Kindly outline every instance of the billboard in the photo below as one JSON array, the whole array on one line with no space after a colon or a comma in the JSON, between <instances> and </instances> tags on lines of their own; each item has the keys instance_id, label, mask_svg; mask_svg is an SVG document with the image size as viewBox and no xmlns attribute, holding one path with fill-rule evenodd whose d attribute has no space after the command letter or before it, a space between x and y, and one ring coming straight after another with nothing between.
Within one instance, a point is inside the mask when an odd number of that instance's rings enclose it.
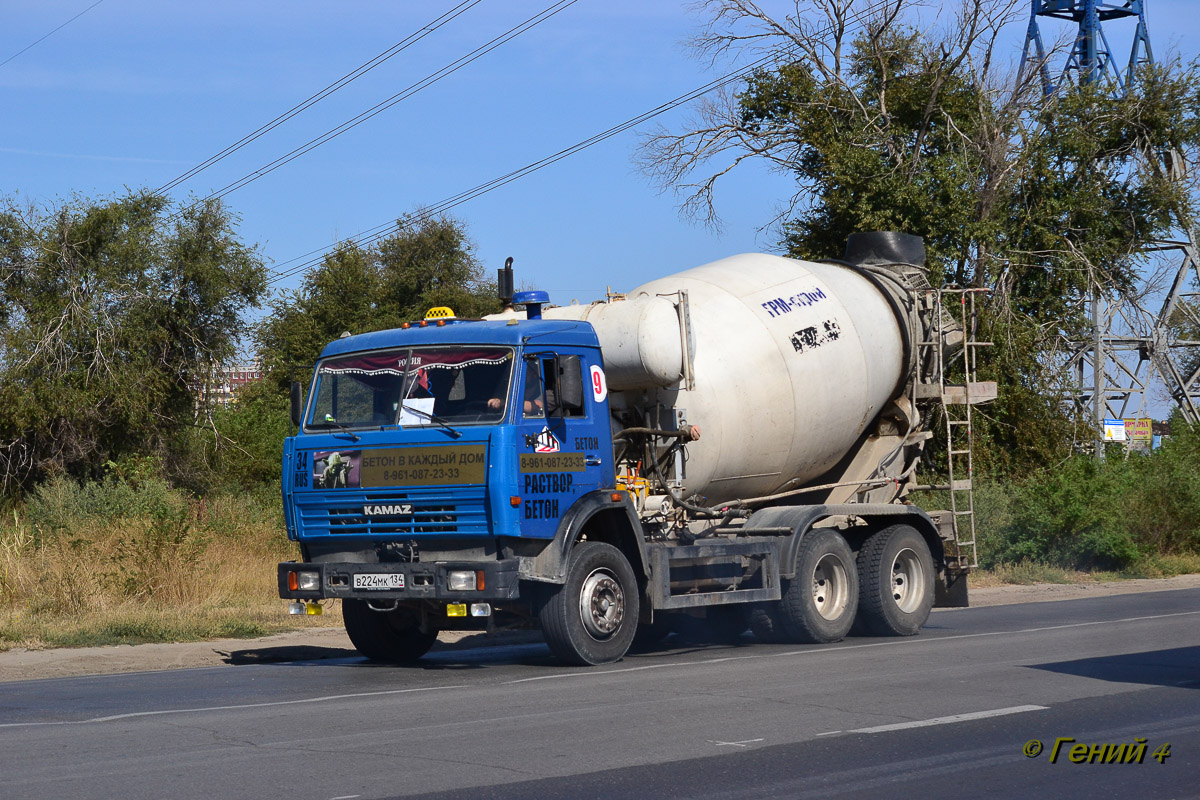
<instances>
[{"instance_id":1,"label":"billboard","mask_svg":"<svg viewBox=\"0 0 1200 800\"><path fill-rule=\"evenodd\" d=\"M1104 441L1109 441L1122 442L1126 441L1126 428L1123 420L1106 418L1104 421Z\"/></svg>"},{"instance_id":2,"label":"billboard","mask_svg":"<svg viewBox=\"0 0 1200 800\"><path fill-rule=\"evenodd\" d=\"M1153 420L1146 418L1140 418L1136 419L1125 419L1124 422L1126 439L1133 443L1148 445L1152 442L1152 430Z\"/></svg>"}]
</instances>

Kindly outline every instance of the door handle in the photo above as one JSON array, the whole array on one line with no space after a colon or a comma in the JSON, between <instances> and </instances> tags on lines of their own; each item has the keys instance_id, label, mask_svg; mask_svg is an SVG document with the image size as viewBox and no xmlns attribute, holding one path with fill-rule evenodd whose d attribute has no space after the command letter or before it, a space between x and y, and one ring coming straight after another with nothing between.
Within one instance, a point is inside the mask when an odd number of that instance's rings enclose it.
<instances>
[{"instance_id":1,"label":"door handle","mask_svg":"<svg viewBox=\"0 0 1200 800\"><path fill-rule=\"evenodd\" d=\"M584 460L585 466L598 466L602 464L602 459L597 456L586 456Z\"/></svg>"}]
</instances>

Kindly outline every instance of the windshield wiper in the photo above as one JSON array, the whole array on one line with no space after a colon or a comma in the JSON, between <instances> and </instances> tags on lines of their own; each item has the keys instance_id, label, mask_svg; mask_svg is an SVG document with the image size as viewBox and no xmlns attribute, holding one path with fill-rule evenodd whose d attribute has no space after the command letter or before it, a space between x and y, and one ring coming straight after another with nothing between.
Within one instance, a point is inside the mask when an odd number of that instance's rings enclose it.
<instances>
[{"instance_id":1,"label":"windshield wiper","mask_svg":"<svg viewBox=\"0 0 1200 800\"><path fill-rule=\"evenodd\" d=\"M456 439L461 437L461 432L451 426L442 418L434 414L412 406L402 404L402 411L410 412L429 420L440 426L446 430Z\"/></svg>"},{"instance_id":2,"label":"windshield wiper","mask_svg":"<svg viewBox=\"0 0 1200 800\"><path fill-rule=\"evenodd\" d=\"M327 419L309 427L334 427L351 437L352 441L357 442L360 438L350 427L342 423Z\"/></svg>"}]
</instances>

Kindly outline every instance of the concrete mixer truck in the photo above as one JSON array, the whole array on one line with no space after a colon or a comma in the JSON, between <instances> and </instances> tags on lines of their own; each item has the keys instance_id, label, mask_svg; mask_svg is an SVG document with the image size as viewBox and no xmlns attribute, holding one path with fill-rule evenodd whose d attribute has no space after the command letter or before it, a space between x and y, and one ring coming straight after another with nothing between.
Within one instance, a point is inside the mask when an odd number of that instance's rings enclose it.
<instances>
[{"instance_id":1,"label":"concrete mixer truck","mask_svg":"<svg viewBox=\"0 0 1200 800\"><path fill-rule=\"evenodd\" d=\"M392 663L420 659L442 630L481 630L538 624L552 652L566 664L593 665L617 661L635 643L665 637L680 622L700 623L717 635L815 643L838 642L854 627L869 635L917 634L935 603L964 605L971 556L958 534L969 507L929 513L907 502L936 404L972 404L994 397L994 384L949 380L949 364L973 345L927 281L921 239L894 232L852 236L844 260L816 263L760 254L735 256L660 279L594 304L551 307L545 292L513 292L511 267L500 273L506 311L483 320L461 320L445 307L401 328L344 336L323 349L307 393L292 385L292 418L298 432L284 442L283 499L288 537L298 543L301 559L278 564L279 591L293 614L318 613L324 600L339 599L351 643L368 659ZM970 487L962 470L942 486L953 496Z\"/></svg>"}]
</instances>

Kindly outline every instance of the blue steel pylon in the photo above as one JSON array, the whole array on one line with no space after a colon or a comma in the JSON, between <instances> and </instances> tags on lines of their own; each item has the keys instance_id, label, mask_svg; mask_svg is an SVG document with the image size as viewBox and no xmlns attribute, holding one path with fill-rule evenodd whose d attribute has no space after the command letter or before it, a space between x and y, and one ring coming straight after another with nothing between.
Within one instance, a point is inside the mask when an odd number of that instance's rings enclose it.
<instances>
[{"instance_id":1,"label":"blue steel pylon","mask_svg":"<svg viewBox=\"0 0 1200 800\"><path fill-rule=\"evenodd\" d=\"M1145 18L1144 0L1120 0L1113 2L1098 0L1032 0L1030 17L1020 67L1020 74L1024 75L1027 67L1033 66L1038 70L1044 95L1051 95L1068 79L1074 76L1074 83L1080 85L1098 83L1105 79L1110 80L1118 91L1125 92L1134 80L1138 65L1154 62ZM1044 45L1038 22L1039 17L1055 18L1075 22L1079 28L1073 45L1057 84L1052 82ZM1108 20L1136 17L1137 23L1129 60L1123 75L1116 64L1102 24Z\"/></svg>"},{"instance_id":2,"label":"blue steel pylon","mask_svg":"<svg viewBox=\"0 0 1200 800\"><path fill-rule=\"evenodd\" d=\"M1091 303L1094 333L1090 341L1078 343L1067 365L1078 375L1075 402L1080 409L1089 407L1099 430L1105 418L1127 416L1132 396L1140 396L1139 417L1144 411L1152 372L1158 372L1167 390L1188 421L1200 424L1200 366L1185 356L1200 347L1200 342L1182 340L1172 331L1172 323L1180 313L1200 327L1200 291L1186 291L1190 282L1200 288L1200 253L1194 231L1180 226L1173 239L1150 243L1142 255L1154 252L1177 252L1181 254L1170 289L1158 314L1153 314L1135 299L1113 295L1097 284ZM1022 80L1028 68L1036 69L1045 98L1057 93L1064 85L1108 84L1118 95L1130 91L1136 82L1138 66L1154 63L1145 17L1145 0L1033 0L1019 71ZM1079 28L1057 83L1053 82L1038 18L1054 18L1074 22ZM1123 74L1116 63L1102 23L1125 18L1137 18L1129 60ZM1085 386L1085 366L1091 366L1092 386ZM1103 458L1103 441L1097 441L1096 455ZM1167 165L1182 162L1176 157L1167 159Z\"/></svg>"}]
</instances>

